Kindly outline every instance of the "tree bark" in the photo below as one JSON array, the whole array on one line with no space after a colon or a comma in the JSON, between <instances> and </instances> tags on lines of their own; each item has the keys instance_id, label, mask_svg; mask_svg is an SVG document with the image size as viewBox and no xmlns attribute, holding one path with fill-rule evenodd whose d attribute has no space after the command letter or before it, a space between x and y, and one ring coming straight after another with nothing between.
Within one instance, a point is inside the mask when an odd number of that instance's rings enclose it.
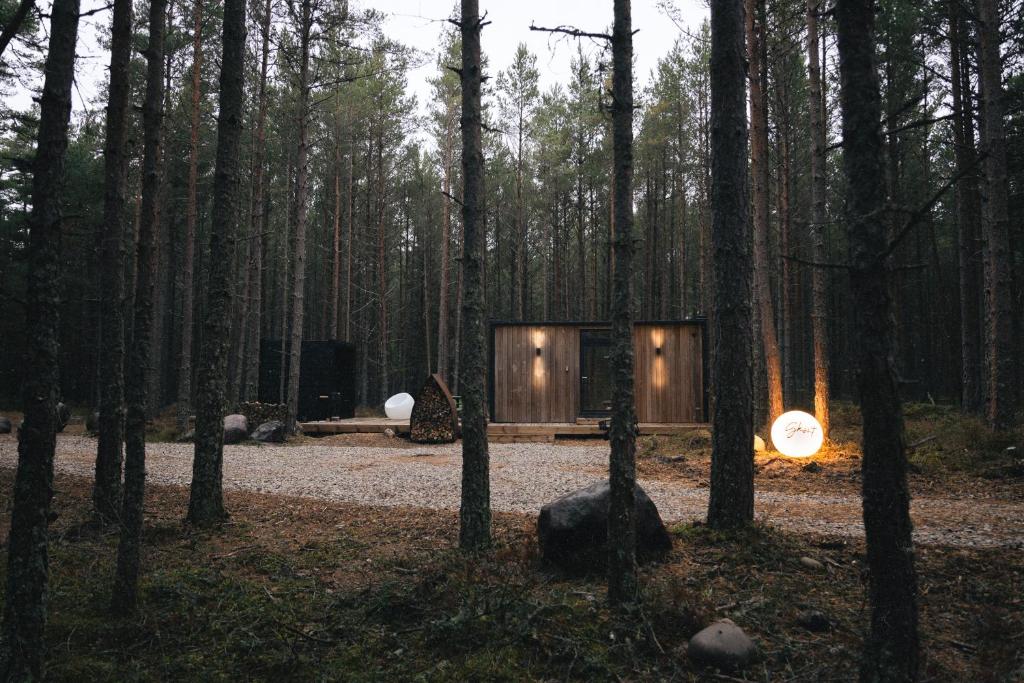
<instances>
[{"instance_id":1,"label":"tree bark","mask_svg":"<svg viewBox=\"0 0 1024 683\"><path fill-rule=\"evenodd\" d=\"M463 372L462 471L460 517L460 547L465 550L479 550L491 544L491 523L489 465L485 395L485 363L483 269L485 225L482 209L485 187L485 172L481 134L482 121L481 108L482 69L480 36L483 22L479 14L479 0L461 0L461 57L462 113L460 123L462 134L464 256L462 262L463 281L466 285L462 305L464 342L461 346Z\"/></svg>"},{"instance_id":2,"label":"tree bark","mask_svg":"<svg viewBox=\"0 0 1024 683\"><path fill-rule=\"evenodd\" d=\"M182 288L182 303L181 344L178 379L177 428L183 434L187 432L192 403L192 364L194 305L194 269L196 232L198 213L197 187L198 183L199 133L201 107L202 41L202 13L204 0L195 0L193 14L193 56L191 90L189 161L186 222L181 270Z\"/></svg>"},{"instance_id":3,"label":"tree bark","mask_svg":"<svg viewBox=\"0 0 1024 683\"><path fill-rule=\"evenodd\" d=\"M985 250L987 279L985 329L988 354L987 381L987 420L990 428L997 430L1011 430L1015 421L1016 399L1014 338L1013 281L1010 244L1010 227L1008 202L1007 161L1002 82L1002 63L1000 55L1000 16L996 0L977 0L980 76L983 101L985 165L988 194L987 214L983 229L986 246Z\"/></svg>"},{"instance_id":4,"label":"tree bark","mask_svg":"<svg viewBox=\"0 0 1024 683\"><path fill-rule=\"evenodd\" d=\"M223 502L222 477L223 453L223 421L225 406L231 284L231 247L235 237L238 205L238 176L244 100L245 0L224 0L223 49L221 64L217 143L212 203L208 292L203 331L203 340L197 373L195 450L188 516L188 522L201 526L216 524L227 517Z\"/></svg>"},{"instance_id":5,"label":"tree bark","mask_svg":"<svg viewBox=\"0 0 1024 683\"><path fill-rule=\"evenodd\" d=\"M266 228L266 211L264 171L266 148L266 120L268 101L266 90L269 59L271 12L271 0L266 0L261 23L261 61L257 111L256 138L253 163L253 188L250 269L249 281L250 297L248 318L245 322L247 333L245 366L243 383L244 389L243 394L246 400L255 400L258 395L262 321L263 245L263 234Z\"/></svg>"},{"instance_id":6,"label":"tree bark","mask_svg":"<svg viewBox=\"0 0 1024 683\"><path fill-rule=\"evenodd\" d=\"M769 177L767 104L764 94L764 0L746 0L746 28L751 129L750 129L753 218L754 292L755 301L759 311L765 375L768 392L768 424L771 425L784 409L781 361L769 273L769 208L768 181Z\"/></svg>"},{"instance_id":7,"label":"tree bark","mask_svg":"<svg viewBox=\"0 0 1024 683\"><path fill-rule=\"evenodd\" d=\"M827 218L826 207L826 136L824 120L823 89L819 56L819 37L818 18L820 0L807 0L806 19L808 34L808 106L811 130L811 219L810 232L813 260L822 263L826 261L825 232ZM823 268L813 268L811 274L812 281L811 293L812 340L814 372L814 399L815 417L821 425L825 438L829 436L830 424L829 343L828 339L826 274Z\"/></svg>"},{"instance_id":8,"label":"tree bark","mask_svg":"<svg viewBox=\"0 0 1024 683\"><path fill-rule=\"evenodd\" d=\"M442 201L442 227L440 277L440 290L438 304L438 313L437 372L447 383L448 379L449 348L448 339L449 317L449 271L451 236L451 193L452 189L451 170L452 160L451 135L447 135L442 151L443 178L442 183L443 194ZM452 127L451 122L446 122L446 128L450 131ZM449 112L449 118L454 117L453 113Z\"/></svg>"},{"instance_id":9,"label":"tree bark","mask_svg":"<svg viewBox=\"0 0 1024 683\"><path fill-rule=\"evenodd\" d=\"M712 357L713 395L712 464L708 522L713 528L732 528L744 526L753 521L754 497L753 474L753 312L751 304L753 271L751 222L749 208L744 31L745 26L743 0L722 0L712 5L711 26L711 255L713 275Z\"/></svg>"},{"instance_id":10,"label":"tree bark","mask_svg":"<svg viewBox=\"0 0 1024 683\"><path fill-rule=\"evenodd\" d=\"M33 163L32 196L27 249L26 331L29 342L25 361L24 420L18 435L18 460L11 506L11 525L7 543L7 568L2 630L0 634L0 677L4 680L41 680L44 676L46 604L48 588L48 525L53 488L53 466L56 437L56 406L59 396L59 326L62 217L60 203L65 183L65 165L79 15L79 0L54 0L51 12L49 48L45 64L36 155Z\"/></svg>"},{"instance_id":11,"label":"tree bark","mask_svg":"<svg viewBox=\"0 0 1024 683\"><path fill-rule=\"evenodd\" d=\"M612 40L612 131L613 135L614 256L612 311L612 344L610 360L613 376L612 413L609 436L611 444L609 468L610 497L608 524L608 597L613 607L634 605L639 598L636 558L636 530L635 507L636 468L635 461L636 419L634 397L633 313L632 309L633 211L632 193L633 171L633 132L632 29L630 0L615 0Z\"/></svg>"},{"instance_id":12,"label":"tree bark","mask_svg":"<svg viewBox=\"0 0 1024 683\"><path fill-rule=\"evenodd\" d=\"M881 128L881 99L875 61L874 0L840 0L836 7L840 64L844 167L847 184L847 231L851 262L850 283L854 307L855 352L863 427L862 496L867 552L869 602L871 606L871 623L861 667L861 681L914 681L918 674L917 592L906 471L903 419L893 358L894 311L889 290L889 269L885 255L890 236L890 219L886 214L886 195Z\"/></svg>"},{"instance_id":13,"label":"tree bark","mask_svg":"<svg viewBox=\"0 0 1024 683\"><path fill-rule=\"evenodd\" d=\"M132 0L117 0L114 5L111 33L111 54L106 139L104 151L104 226L102 249L103 259L107 266L101 270L101 327L103 338L103 351L101 355L101 400L93 501L95 512L100 519L111 521L118 517L120 504L125 412L124 398L125 330L125 270L119 266L125 262L126 240L130 245L127 208L128 169L130 158L128 146L129 110L131 95L130 71L133 11Z\"/></svg>"},{"instance_id":14,"label":"tree bark","mask_svg":"<svg viewBox=\"0 0 1024 683\"><path fill-rule=\"evenodd\" d=\"M312 29L312 0L302 0L299 21L300 58L298 92L299 100L298 127L298 144L296 161L295 220L292 244L291 320L287 396L287 418L288 430L292 435L298 432L297 417L304 317L305 264L306 260L306 232L308 216L308 202L309 168L308 155L309 145L308 136L310 109L310 44Z\"/></svg>"},{"instance_id":15,"label":"tree bark","mask_svg":"<svg viewBox=\"0 0 1024 683\"><path fill-rule=\"evenodd\" d=\"M164 52L167 0L151 0L149 14L149 44L145 55L148 61L146 90L143 112L144 135L142 209L137 249L137 280L134 305L134 329L131 348L127 361L127 399L125 485L112 605L115 612L128 613L135 610L138 600L138 582L143 516L145 478L145 439L147 392L147 373L150 363L152 341L153 303L156 280L156 248L158 243L162 108L164 89Z\"/></svg>"}]
</instances>

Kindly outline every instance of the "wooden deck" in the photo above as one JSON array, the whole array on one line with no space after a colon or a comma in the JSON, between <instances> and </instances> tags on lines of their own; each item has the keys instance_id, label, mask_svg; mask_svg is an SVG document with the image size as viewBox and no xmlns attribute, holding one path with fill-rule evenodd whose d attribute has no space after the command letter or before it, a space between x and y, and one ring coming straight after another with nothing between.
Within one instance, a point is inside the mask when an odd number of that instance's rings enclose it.
<instances>
[{"instance_id":1,"label":"wooden deck","mask_svg":"<svg viewBox=\"0 0 1024 683\"><path fill-rule=\"evenodd\" d=\"M604 435L597 421L588 420L575 423L488 423L488 440L496 443L511 442L551 442L558 438L575 438L598 437ZM382 433L389 428L399 435L409 434L409 421L370 417L301 423L302 430L309 435L320 435L362 433ZM640 423L640 435L665 434L676 434L690 430L710 428L708 423Z\"/></svg>"}]
</instances>

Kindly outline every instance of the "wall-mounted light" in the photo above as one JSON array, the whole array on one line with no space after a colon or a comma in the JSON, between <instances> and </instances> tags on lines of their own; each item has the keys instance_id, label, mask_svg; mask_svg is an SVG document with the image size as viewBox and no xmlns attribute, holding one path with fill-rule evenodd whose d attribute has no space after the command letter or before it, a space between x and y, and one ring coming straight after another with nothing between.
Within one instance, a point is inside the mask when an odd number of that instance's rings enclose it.
<instances>
[{"instance_id":1,"label":"wall-mounted light","mask_svg":"<svg viewBox=\"0 0 1024 683\"><path fill-rule=\"evenodd\" d=\"M541 347L537 346L535 351L537 356L541 356L542 355L542 351Z\"/></svg>"},{"instance_id":2,"label":"wall-mounted light","mask_svg":"<svg viewBox=\"0 0 1024 683\"><path fill-rule=\"evenodd\" d=\"M655 353L658 357L659 356L662 354L662 350L661 346L657 346L655 349Z\"/></svg>"}]
</instances>

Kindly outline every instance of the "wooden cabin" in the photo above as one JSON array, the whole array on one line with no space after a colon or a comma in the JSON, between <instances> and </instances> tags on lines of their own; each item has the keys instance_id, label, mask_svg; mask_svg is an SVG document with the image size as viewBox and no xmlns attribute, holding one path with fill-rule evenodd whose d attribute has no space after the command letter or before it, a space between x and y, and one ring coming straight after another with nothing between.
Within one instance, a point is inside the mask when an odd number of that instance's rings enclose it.
<instances>
[{"instance_id":1,"label":"wooden cabin","mask_svg":"<svg viewBox=\"0 0 1024 683\"><path fill-rule=\"evenodd\" d=\"M609 323L577 322L496 322L491 324L490 411L492 423L591 423L610 415L613 382L609 356L611 345L611 327ZM635 362L635 397L638 422L652 424L704 423L708 413L704 379L706 375L705 320L636 322L633 331Z\"/></svg>"}]
</instances>

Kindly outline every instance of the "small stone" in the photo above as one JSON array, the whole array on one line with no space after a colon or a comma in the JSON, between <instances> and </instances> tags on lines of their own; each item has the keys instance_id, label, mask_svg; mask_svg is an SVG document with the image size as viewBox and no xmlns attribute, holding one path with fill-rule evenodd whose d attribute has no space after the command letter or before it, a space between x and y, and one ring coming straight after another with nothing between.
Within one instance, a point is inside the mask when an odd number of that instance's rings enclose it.
<instances>
[{"instance_id":1,"label":"small stone","mask_svg":"<svg viewBox=\"0 0 1024 683\"><path fill-rule=\"evenodd\" d=\"M759 436L755 435L754 438L754 452L765 452L767 449L765 441Z\"/></svg>"},{"instance_id":2,"label":"small stone","mask_svg":"<svg viewBox=\"0 0 1024 683\"><path fill-rule=\"evenodd\" d=\"M728 620L722 620L714 623L694 635L689 641L688 656L695 663L702 666L711 666L728 671L736 671L744 668L755 659L757 652L756 646L740 627Z\"/></svg>"},{"instance_id":3,"label":"small stone","mask_svg":"<svg viewBox=\"0 0 1024 683\"><path fill-rule=\"evenodd\" d=\"M224 444L236 444L246 439L249 433L248 426L248 422L245 416L240 414L226 415L223 421L224 439Z\"/></svg>"},{"instance_id":4,"label":"small stone","mask_svg":"<svg viewBox=\"0 0 1024 683\"><path fill-rule=\"evenodd\" d=\"M8 418L0 415L0 434L10 434L13 428L12 421Z\"/></svg>"},{"instance_id":5,"label":"small stone","mask_svg":"<svg viewBox=\"0 0 1024 683\"><path fill-rule=\"evenodd\" d=\"M56 404L57 431L62 432L70 420L71 416L71 410L65 403L60 402Z\"/></svg>"},{"instance_id":6,"label":"small stone","mask_svg":"<svg viewBox=\"0 0 1024 683\"><path fill-rule=\"evenodd\" d=\"M256 430L252 432L250 438L255 441L267 443L283 443L286 438L286 427L284 422L277 420L270 420L259 425Z\"/></svg>"},{"instance_id":7,"label":"small stone","mask_svg":"<svg viewBox=\"0 0 1024 683\"><path fill-rule=\"evenodd\" d=\"M806 472L815 473L821 472L822 468L821 465L815 462L810 462L803 466L801 469Z\"/></svg>"},{"instance_id":8,"label":"small stone","mask_svg":"<svg viewBox=\"0 0 1024 683\"><path fill-rule=\"evenodd\" d=\"M831 629L832 625L831 620L823 612L816 610L807 610L800 613L797 618L797 624L812 632L823 632Z\"/></svg>"},{"instance_id":9,"label":"small stone","mask_svg":"<svg viewBox=\"0 0 1024 683\"><path fill-rule=\"evenodd\" d=\"M824 568L824 565L819 561L809 557L804 556L799 559L800 563L805 567L814 570L820 570Z\"/></svg>"},{"instance_id":10,"label":"small stone","mask_svg":"<svg viewBox=\"0 0 1024 683\"><path fill-rule=\"evenodd\" d=\"M396 434L395 430L389 427L385 429L383 433L385 437L389 438L393 438L397 435Z\"/></svg>"}]
</instances>

